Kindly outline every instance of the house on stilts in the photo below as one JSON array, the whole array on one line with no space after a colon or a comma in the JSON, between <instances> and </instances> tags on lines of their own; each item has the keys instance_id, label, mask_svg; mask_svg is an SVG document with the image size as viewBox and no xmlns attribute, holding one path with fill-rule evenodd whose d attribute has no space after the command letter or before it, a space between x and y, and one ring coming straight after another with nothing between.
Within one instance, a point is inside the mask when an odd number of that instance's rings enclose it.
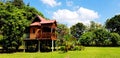
<instances>
[{"instance_id":1,"label":"house on stilts","mask_svg":"<svg viewBox=\"0 0 120 58\"><path fill-rule=\"evenodd\" d=\"M33 19L33 20L30 25L29 28L29 38L24 39L24 44L25 48L24 46L24 51L53 51L55 47L55 42L57 38L56 33L55 35L56 27L57 27L56 20L48 20L38 15Z\"/></svg>"}]
</instances>

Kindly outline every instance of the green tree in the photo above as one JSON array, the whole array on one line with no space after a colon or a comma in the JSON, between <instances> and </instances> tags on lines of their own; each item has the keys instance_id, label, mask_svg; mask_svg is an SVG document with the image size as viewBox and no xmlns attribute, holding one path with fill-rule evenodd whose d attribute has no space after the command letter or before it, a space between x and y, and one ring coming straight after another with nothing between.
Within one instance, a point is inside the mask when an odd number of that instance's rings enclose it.
<instances>
[{"instance_id":1,"label":"green tree","mask_svg":"<svg viewBox=\"0 0 120 58\"><path fill-rule=\"evenodd\" d=\"M66 25L62 24L57 24L57 34L58 40L57 41L59 45L65 45L65 41L69 38L66 37L70 36L67 34L69 34L69 30Z\"/></svg>"},{"instance_id":2,"label":"green tree","mask_svg":"<svg viewBox=\"0 0 120 58\"><path fill-rule=\"evenodd\" d=\"M106 44L108 42L103 42L110 39L109 36L110 38L110 32L108 30L104 29L98 29L94 31L95 35L96 35L95 39L94 39L97 46L99 46L110 45L108 44L110 43Z\"/></svg>"},{"instance_id":3,"label":"green tree","mask_svg":"<svg viewBox=\"0 0 120 58\"><path fill-rule=\"evenodd\" d=\"M107 19L106 24L105 24L107 29L112 32L116 32L116 33L120 34L120 15L115 15L115 16L109 19Z\"/></svg>"},{"instance_id":4,"label":"green tree","mask_svg":"<svg viewBox=\"0 0 120 58\"><path fill-rule=\"evenodd\" d=\"M100 24L93 21L92 22L91 20L90 25L87 29L89 31L93 31L97 29L103 28L104 27Z\"/></svg>"},{"instance_id":5,"label":"green tree","mask_svg":"<svg viewBox=\"0 0 120 58\"><path fill-rule=\"evenodd\" d=\"M95 39L96 35L92 32L87 32L82 35L81 36L79 40L79 41L81 44L82 45L86 45L87 46L91 45L95 45L94 37Z\"/></svg>"},{"instance_id":6,"label":"green tree","mask_svg":"<svg viewBox=\"0 0 120 58\"><path fill-rule=\"evenodd\" d=\"M23 0L13 0L12 3L13 5L19 8L20 8L24 7L24 3Z\"/></svg>"},{"instance_id":7,"label":"green tree","mask_svg":"<svg viewBox=\"0 0 120 58\"><path fill-rule=\"evenodd\" d=\"M111 39L113 39L113 36L111 36L109 31L105 29L96 29L96 30L84 33L80 38L79 41L82 45L91 46L111 46L112 42Z\"/></svg>"},{"instance_id":8,"label":"green tree","mask_svg":"<svg viewBox=\"0 0 120 58\"><path fill-rule=\"evenodd\" d=\"M3 24L1 25L0 26L0 31L2 31L3 39L0 41L3 48L7 50L10 49L14 49L12 48L18 49L21 44L22 44L21 41L23 39L21 39L23 35L26 31L28 26L29 26L31 20L36 14L40 15L44 17L42 13L38 12L35 8L32 8L28 6L24 5L25 7L20 8L15 6L10 2L8 2L4 3L0 2L0 11L1 9L0 14L0 24Z\"/></svg>"},{"instance_id":9,"label":"green tree","mask_svg":"<svg viewBox=\"0 0 120 58\"><path fill-rule=\"evenodd\" d=\"M73 36L78 39L79 37L80 39L80 37L83 33L85 30L85 25L82 24L82 23L78 23L74 25L70 28L72 36Z\"/></svg>"},{"instance_id":10,"label":"green tree","mask_svg":"<svg viewBox=\"0 0 120 58\"><path fill-rule=\"evenodd\" d=\"M120 45L120 35L117 33L111 33L110 35L110 39L112 43L111 45L113 46L117 46Z\"/></svg>"},{"instance_id":11,"label":"green tree","mask_svg":"<svg viewBox=\"0 0 120 58\"><path fill-rule=\"evenodd\" d=\"M5 9L0 11L0 14L2 22L4 22L4 24L2 24L2 28L1 29L3 33L1 34L3 34L3 38L1 42L2 42L2 47L7 50L8 49L12 49L14 46L17 50L21 44L21 38L23 35L25 28L28 24L27 19L26 20L24 16L23 18L23 12L25 12L9 4L8 6L8 4L4 6L8 9L7 10Z\"/></svg>"}]
</instances>

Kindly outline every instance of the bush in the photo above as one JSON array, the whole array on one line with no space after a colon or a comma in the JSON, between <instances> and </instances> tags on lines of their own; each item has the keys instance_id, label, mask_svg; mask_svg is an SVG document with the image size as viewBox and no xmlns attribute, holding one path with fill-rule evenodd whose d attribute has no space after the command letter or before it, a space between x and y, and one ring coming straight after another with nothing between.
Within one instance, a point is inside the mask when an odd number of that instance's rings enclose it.
<instances>
[{"instance_id":1,"label":"bush","mask_svg":"<svg viewBox=\"0 0 120 58\"><path fill-rule=\"evenodd\" d=\"M67 52L68 50L67 51L66 46L61 46L60 49L60 51Z\"/></svg>"},{"instance_id":2,"label":"bush","mask_svg":"<svg viewBox=\"0 0 120 58\"><path fill-rule=\"evenodd\" d=\"M60 46L60 51L66 52L69 51L80 51L85 49L85 47L83 46L75 46L69 47L68 45L66 46Z\"/></svg>"},{"instance_id":3,"label":"bush","mask_svg":"<svg viewBox=\"0 0 120 58\"><path fill-rule=\"evenodd\" d=\"M75 47L71 50L76 51L74 50L80 51L85 49L85 47L83 46L73 46Z\"/></svg>"},{"instance_id":4,"label":"bush","mask_svg":"<svg viewBox=\"0 0 120 58\"><path fill-rule=\"evenodd\" d=\"M120 35L117 33L112 33L111 32L110 37L112 44L112 46L119 46L120 44Z\"/></svg>"},{"instance_id":5,"label":"bush","mask_svg":"<svg viewBox=\"0 0 120 58\"><path fill-rule=\"evenodd\" d=\"M80 46L80 49L83 50L86 48L84 46Z\"/></svg>"}]
</instances>

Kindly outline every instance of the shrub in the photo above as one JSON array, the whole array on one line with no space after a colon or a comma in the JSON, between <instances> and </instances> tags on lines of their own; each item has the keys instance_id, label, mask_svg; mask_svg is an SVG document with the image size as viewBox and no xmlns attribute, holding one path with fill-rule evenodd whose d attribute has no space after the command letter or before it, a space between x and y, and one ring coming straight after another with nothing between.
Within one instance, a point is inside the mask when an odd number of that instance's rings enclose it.
<instances>
[{"instance_id":1,"label":"shrub","mask_svg":"<svg viewBox=\"0 0 120 58\"><path fill-rule=\"evenodd\" d=\"M83 46L73 46L75 47L71 50L76 51L74 50L80 51L85 49L85 47Z\"/></svg>"},{"instance_id":2,"label":"shrub","mask_svg":"<svg viewBox=\"0 0 120 58\"><path fill-rule=\"evenodd\" d=\"M63 46L60 46L60 51L66 52L65 49L67 47Z\"/></svg>"},{"instance_id":3,"label":"shrub","mask_svg":"<svg viewBox=\"0 0 120 58\"><path fill-rule=\"evenodd\" d=\"M80 49L83 50L86 48L84 46L80 46Z\"/></svg>"},{"instance_id":4,"label":"shrub","mask_svg":"<svg viewBox=\"0 0 120 58\"><path fill-rule=\"evenodd\" d=\"M120 35L117 33L112 33L109 35L111 35L110 39L111 37L112 46L119 46L120 44Z\"/></svg>"}]
</instances>

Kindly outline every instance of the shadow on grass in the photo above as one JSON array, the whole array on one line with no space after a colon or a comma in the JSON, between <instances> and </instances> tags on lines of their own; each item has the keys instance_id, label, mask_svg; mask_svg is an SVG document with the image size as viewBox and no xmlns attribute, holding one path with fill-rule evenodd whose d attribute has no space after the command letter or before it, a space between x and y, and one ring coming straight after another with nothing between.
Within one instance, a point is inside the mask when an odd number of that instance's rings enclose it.
<instances>
[{"instance_id":1,"label":"shadow on grass","mask_svg":"<svg viewBox=\"0 0 120 58\"><path fill-rule=\"evenodd\" d=\"M0 49L0 53L2 54L7 53L12 53L21 52L25 52L32 53L38 52L47 53L52 51L41 51L33 50L35 51L31 50L26 50L24 51L24 49L17 49L19 50L11 49L6 50L4 49Z\"/></svg>"},{"instance_id":2,"label":"shadow on grass","mask_svg":"<svg viewBox=\"0 0 120 58\"><path fill-rule=\"evenodd\" d=\"M12 53L19 52L23 52L25 50L21 49L16 50L12 49L4 50L5 49L0 49L0 53Z\"/></svg>"}]
</instances>

